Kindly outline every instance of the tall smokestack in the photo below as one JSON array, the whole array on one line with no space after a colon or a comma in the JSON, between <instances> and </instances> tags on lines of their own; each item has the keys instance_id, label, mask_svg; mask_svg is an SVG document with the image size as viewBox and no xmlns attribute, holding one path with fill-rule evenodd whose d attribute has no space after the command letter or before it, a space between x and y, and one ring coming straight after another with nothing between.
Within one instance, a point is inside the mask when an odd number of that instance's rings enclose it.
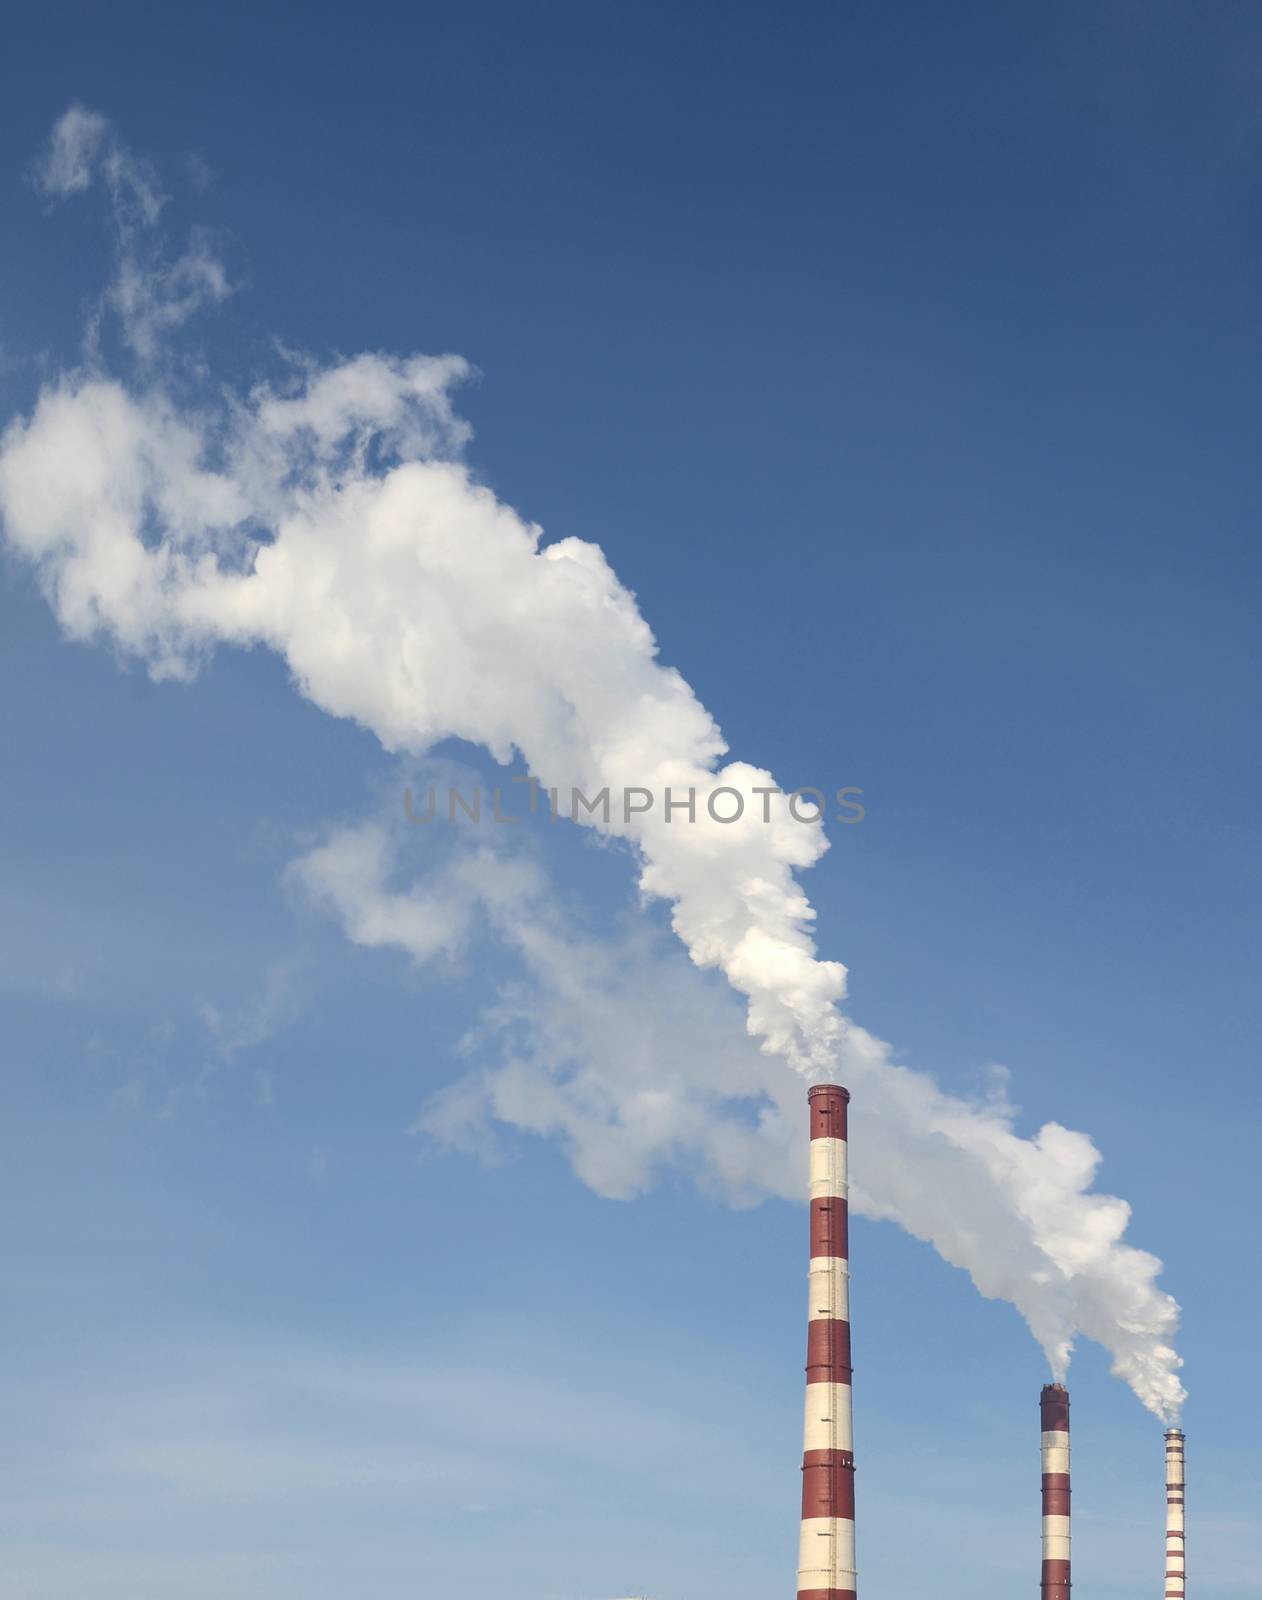
<instances>
[{"instance_id":1,"label":"tall smokestack","mask_svg":"<svg viewBox=\"0 0 1262 1600\"><path fill-rule=\"evenodd\" d=\"M1058 1383L1043 1386L1041 1394L1042 1516L1042 1565L1041 1600L1069 1600L1071 1586L1070 1569L1070 1467L1069 1396L1066 1388Z\"/></svg>"},{"instance_id":2,"label":"tall smokestack","mask_svg":"<svg viewBox=\"0 0 1262 1600\"><path fill-rule=\"evenodd\" d=\"M1185 1478L1184 1433L1179 1429L1169 1429L1165 1435L1166 1465L1166 1496L1167 1504L1166 1527L1165 1600L1183 1600L1185 1593Z\"/></svg>"},{"instance_id":3,"label":"tall smokestack","mask_svg":"<svg viewBox=\"0 0 1262 1600\"><path fill-rule=\"evenodd\" d=\"M847 1127L848 1090L835 1084L810 1088L810 1283L800 1559L797 1600L855 1600L854 1477L848 1277Z\"/></svg>"}]
</instances>

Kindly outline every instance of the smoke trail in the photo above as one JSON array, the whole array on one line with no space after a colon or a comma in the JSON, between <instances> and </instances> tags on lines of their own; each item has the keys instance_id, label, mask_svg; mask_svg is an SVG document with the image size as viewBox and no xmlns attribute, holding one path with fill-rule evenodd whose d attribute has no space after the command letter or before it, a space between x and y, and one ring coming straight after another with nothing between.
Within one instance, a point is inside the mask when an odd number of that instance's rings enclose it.
<instances>
[{"instance_id":1,"label":"smoke trail","mask_svg":"<svg viewBox=\"0 0 1262 1600\"><path fill-rule=\"evenodd\" d=\"M130 385L105 372L98 359L44 387L30 416L13 420L0 446L0 509L9 546L33 566L64 631L75 640L107 640L161 677L188 677L217 645L268 646L286 661L301 692L328 713L360 722L390 751L421 752L452 736L483 746L501 763L519 757L545 787L698 793L694 822L662 809L579 818L625 841L635 854L643 894L669 902L673 929L698 967L718 969L746 1002L749 1033L808 1080L837 1075L853 1087L866 1164L857 1203L870 1215L893 1218L969 1272L982 1292L1018 1306L1060 1374L1078 1330L1102 1343L1143 1402L1165 1417L1182 1399L1170 1343L1178 1308L1154 1283L1160 1263L1122 1242L1129 1211L1122 1201L1089 1193L1099 1158L1089 1139L1053 1124L1022 1140L1004 1110L970 1107L891 1061L888 1047L841 1014L846 968L816 955L810 906L795 877L827 848L822 828L794 821L769 772L731 760L717 725L680 675L658 661L651 631L596 545L570 537L551 543L474 479L457 455L468 434L450 399L467 366L457 358L367 356L293 371L282 385L190 408L153 374L159 336L227 289L224 275L208 269L204 238L172 264L159 257L153 232L162 203L151 178L93 114L74 110L59 125L38 179L49 194L78 192L102 176L114 200L119 267L107 300L141 366ZM731 825L712 820L705 798L720 788L772 792ZM407 907L380 890L383 939L407 945Z\"/></svg>"}]
</instances>

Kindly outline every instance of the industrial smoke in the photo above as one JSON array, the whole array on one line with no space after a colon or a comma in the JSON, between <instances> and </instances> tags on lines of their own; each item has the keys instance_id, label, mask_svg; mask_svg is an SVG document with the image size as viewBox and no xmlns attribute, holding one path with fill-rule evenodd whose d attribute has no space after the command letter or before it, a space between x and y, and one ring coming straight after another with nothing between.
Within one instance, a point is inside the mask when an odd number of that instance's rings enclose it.
<instances>
[{"instance_id":1,"label":"industrial smoke","mask_svg":"<svg viewBox=\"0 0 1262 1600\"><path fill-rule=\"evenodd\" d=\"M696 821L645 813L578 818L628 847L645 897L669 904L672 926L696 966L719 971L745 1002L748 1030L766 1053L760 1159L784 1174L761 1185L802 1192L790 1135L801 1082L843 1077L856 1093L861 1139L851 1198L865 1216L893 1219L1021 1312L1060 1378L1079 1332L1099 1342L1144 1404L1166 1419L1178 1413L1177 1305L1156 1284L1160 1262L1126 1243L1127 1204L1091 1190L1100 1157L1088 1137L1052 1122L1023 1138L1004 1104L964 1102L892 1060L891 1048L845 1016L846 967L816 952L812 908L796 877L827 849L824 829L796 821L768 771L730 756L717 724L679 672L661 663L648 623L596 544L572 536L552 541L477 481L460 456L469 436L451 397L469 369L460 358L366 354L328 364L291 361L279 380L230 396L173 355L178 328L200 305L227 295L227 278L202 237L172 258L159 229L163 201L152 176L97 115L76 108L59 122L35 180L53 199L102 187L110 202L116 259L81 365L46 382L29 414L13 420L0 445L0 515L9 548L33 568L65 633L141 660L156 678L189 678L217 646L268 647L285 661L300 692L321 709L369 728L388 751L417 755L450 738L465 739L557 788L698 792ZM767 822L751 805L734 824L716 822L703 802L716 788L771 792ZM333 896L354 938L366 895L387 894L380 859ZM415 950L426 941L405 913L414 888L364 938ZM665 1107L686 1100L690 1063L680 1059L659 1086ZM692 1134L666 1112L653 1137L680 1153ZM122 335L113 371L100 355L105 325Z\"/></svg>"}]
</instances>

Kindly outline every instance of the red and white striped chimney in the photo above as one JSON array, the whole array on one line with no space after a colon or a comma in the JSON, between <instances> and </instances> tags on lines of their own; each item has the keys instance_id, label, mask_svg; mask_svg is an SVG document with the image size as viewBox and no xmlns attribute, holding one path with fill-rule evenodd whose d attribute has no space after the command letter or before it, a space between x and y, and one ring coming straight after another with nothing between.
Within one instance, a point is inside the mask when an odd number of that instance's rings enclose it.
<instances>
[{"instance_id":1,"label":"red and white striped chimney","mask_svg":"<svg viewBox=\"0 0 1262 1600\"><path fill-rule=\"evenodd\" d=\"M1165 1600L1183 1600L1185 1593L1185 1479L1184 1433L1179 1429L1169 1429L1165 1435L1166 1463L1166 1496L1167 1502L1166 1531Z\"/></svg>"},{"instance_id":2,"label":"red and white striped chimney","mask_svg":"<svg viewBox=\"0 0 1262 1600\"><path fill-rule=\"evenodd\" d=\"M1042 1565L1041 1600L1069 1600L1071 1584L1070 1573L1070 1467L1069 1396L1065 1387L1058 1383L1044 1386L1041 1395L1042 1515Z\"/></svg>"},{"instance_id":3,"label":"red and white striped chimney","mask_svg":"<svg viewBox=\"0 0 1262 1600\"><path fill-rule=\"evenodd\" d=\"M847 1131L848 1090L833 1084L810 1088L810 1282L802 1508L797 1600L855 1600L854 1477L848 1277Z\"/></svg>"}]
</instances>

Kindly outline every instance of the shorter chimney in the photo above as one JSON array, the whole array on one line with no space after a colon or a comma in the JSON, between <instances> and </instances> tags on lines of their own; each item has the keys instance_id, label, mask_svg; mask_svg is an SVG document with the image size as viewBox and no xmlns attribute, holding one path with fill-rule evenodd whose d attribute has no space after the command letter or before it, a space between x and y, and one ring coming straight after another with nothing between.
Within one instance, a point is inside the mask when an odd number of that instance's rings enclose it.
<instances>
[{"instance_id":1,"label":"shorter chimney","mask_svg":"<svg viewBox=\"0 0 1262 1600\"><path fill-rule=\"evenodd\" d=\"M1165 1600L1185 1600L1185 1478L1184 1433L1179 1429L1169 1429L1165 1435L1166 1483L1167 1514L1166 1523Z\"/></svg>"},{"instance_id":2,"label":"shorter chimney","mask_svg":"<svg viewBox=\"0 0 1262 1600\"><path fill-rule=\"evenodd\" d=\"M818 1085L809 1089L810 1151L810 1257L807 1369L798 1600L856 1600L854 1475L849 1308L848 1221L848 1091L839 1085Z\"/></svg>"}]
</instances>

